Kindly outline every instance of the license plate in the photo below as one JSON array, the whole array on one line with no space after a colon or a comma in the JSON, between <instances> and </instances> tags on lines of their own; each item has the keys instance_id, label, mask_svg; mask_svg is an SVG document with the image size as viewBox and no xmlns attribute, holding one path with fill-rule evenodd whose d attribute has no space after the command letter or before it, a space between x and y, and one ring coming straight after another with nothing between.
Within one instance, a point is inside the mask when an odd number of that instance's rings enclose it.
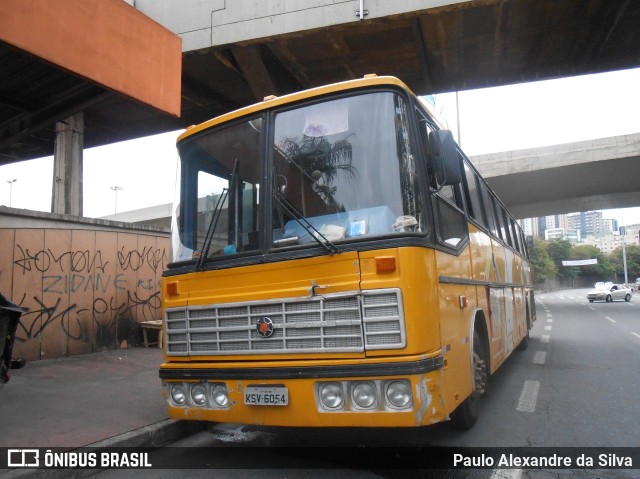
<instances>
[{"instance_id":1,"label":"license plate","mask_svg":"<svg viewBox=\"0 0 640 479\"><path fill-rule=\"evenodd\" d=\"M244 391L244 404L248 405L267 406L284 406L288 405L288 388L281 386L276 386L272 387L268 386L247 386Z\"/></svg>"}]
</instances>

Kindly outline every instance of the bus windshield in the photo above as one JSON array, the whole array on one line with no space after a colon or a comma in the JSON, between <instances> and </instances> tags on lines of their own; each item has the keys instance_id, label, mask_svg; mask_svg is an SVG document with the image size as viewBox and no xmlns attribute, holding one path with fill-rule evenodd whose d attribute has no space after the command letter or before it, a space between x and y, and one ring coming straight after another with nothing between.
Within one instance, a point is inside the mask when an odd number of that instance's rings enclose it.
<instances>
[{"instance_id":1,"label":"bus windshield","mask_svg":"<svg viewBox=\"0 0 640 479\"><path fill-rule=\"evenodd\" d=\"M207 130L180 143L182 188L174 232L174 261L187 260L206 252L207 259L245 253L277 251L287 248L302 248L326 242L330 244L366 240L374 237L426 233L427 221L421 188L427 182L420 179L415 142L411 140L408 105L404 97L394 92L371 92L280 110L268 111L232 124ZM262 138L266 131L272 132L268 138ZM262 128L268 122L272 128Z\"/></svg>"}]
</instances>

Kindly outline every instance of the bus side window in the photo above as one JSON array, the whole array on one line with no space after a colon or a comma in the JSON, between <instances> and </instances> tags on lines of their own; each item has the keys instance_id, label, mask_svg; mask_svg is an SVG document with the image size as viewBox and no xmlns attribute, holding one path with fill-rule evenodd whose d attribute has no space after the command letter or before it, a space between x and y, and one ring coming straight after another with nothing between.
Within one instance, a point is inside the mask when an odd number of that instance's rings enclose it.
<instances>
[{"instance_id":1,"label":"bus side window","mask_svg":"<svg viewBox=\"0 0 640 479\"><path fill-rule=\"evenodd\" d=\"M464 165L464 170L465 174L464 177L466 202L469 215L483 226L487 226L486 221L482 213L483 211L476 175L474 171L469 166L465 160Z\"/></svg>"},{"instance_id":2,"label":"bus side window","mask_svg":"<svg viewBox=\"0 0 640 479\"><path fill-rule=\"evenodd\" d=\"M519 239L520 240L518 232L517 225L513 219L513 218L509 217L512 235L515 250L522 254L522 250Z\"/></svg>"},{"instance_id":3,"label":"bus side window","mask_svg":"<svg viewBox=\"0 0 640 479\"><path fill-rule=\"evenodd\" d=\"M428 182L431 189L436 189L437 187L435 180L435 175L433 165L431 159L431 150L429 142L429 133L432 129L429 125L428 121L421 111L416 110L416 115L418 120L420 139L426 165Z\"/></svg>"},{"instance_id":4,"label":"bus side window","mask_svg":"<svg viewBox=\"0 0 640 479\"><path fill-rule=\"evenodd\" d=\"M506 211L502 205L497 202L496 205L500 211L502 216L502 220L504 227L503 232L504 230L504 240L509 246L514 247L514 245L511 233L510 219Z\"/></svg>"},{"instance_id":5,"label":"bus side window","mask_svg":"<svg viewBox=\"0 0 640 479\"><path fill-rule=\"evenodd\" d=\"M467 224L464 213L444 198L439 193L433 194L436 217L436 230L439 241L443 244L450 247L457 248L468 235Z\"/></svg>"},{"instance_id":6,"label":"bus side window","mask_svg":"<svg viewBox=\"0 0 640 479\"><path fill-rule=\"evenodd\" d=\"M493 210L493 199L490 192L488 188L484 182L480 182L480 187L482 198L483 206L483 210L486 216L486 226L495 237L498 237L498 228L496 224L495 216Z\"/></svg>"}]
</instances>

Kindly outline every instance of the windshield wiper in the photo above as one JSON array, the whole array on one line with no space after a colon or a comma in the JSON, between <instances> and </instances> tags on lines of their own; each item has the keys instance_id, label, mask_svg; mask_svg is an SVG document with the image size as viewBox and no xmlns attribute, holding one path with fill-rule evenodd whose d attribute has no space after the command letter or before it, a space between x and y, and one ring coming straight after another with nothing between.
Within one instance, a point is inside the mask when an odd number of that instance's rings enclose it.
<instances>
[{"instance_id":1,"label":"windshield wiper","mask_svg":"<svg viewBox=\"0 0 640 479\"><path fill-rule=\"evenodd\" d=\"M308 221L304 216L299 213L295 207L288 202L279 192L274 190L272 196L277 202L288 214L294 218L299 225L303 227L311 237L331 254L336 254L341 253L341 250L335 245L323 234Z\"/></svg>"},{"instance_id":2,"label":"windshield wiper","mask_svg":"<svg viewBox=\"0 0 640 479\"><path fill-rule=\"evenodd\" d=\"M207 231L200 254L196 264L196 271L202 271L208 255L218 221L221 215L223 206L229 194L229 190L233 188L236 180L239 164L239 160L236 158L229 182L229 188L223 188L222 192L219 196L213 211L213 215L208 227Z\"/></svg>"}]
</instances>

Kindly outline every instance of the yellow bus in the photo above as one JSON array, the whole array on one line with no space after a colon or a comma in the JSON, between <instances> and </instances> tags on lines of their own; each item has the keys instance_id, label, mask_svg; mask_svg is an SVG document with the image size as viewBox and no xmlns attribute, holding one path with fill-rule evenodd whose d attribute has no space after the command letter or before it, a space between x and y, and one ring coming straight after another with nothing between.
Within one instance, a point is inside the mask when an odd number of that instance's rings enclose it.
<instances>
[{"instance_id":1,"label":"yellow bus","mask_svg":"<svg viewBox=\"0 0 640 479\"><path fill-rule=\"evenodd\" d=\"M476 422L479 398L486 392L489 377L517 347L526 347L535 314L530 270L523 231L431 112L406 85L394 77L371 76L272 98L189 128L178 138L180 188L172 226L172 259L162 280L164 359L159 372L170 418L275 426L418 427L451 419L463 429Z\"/></svg>"}]
</instances>

